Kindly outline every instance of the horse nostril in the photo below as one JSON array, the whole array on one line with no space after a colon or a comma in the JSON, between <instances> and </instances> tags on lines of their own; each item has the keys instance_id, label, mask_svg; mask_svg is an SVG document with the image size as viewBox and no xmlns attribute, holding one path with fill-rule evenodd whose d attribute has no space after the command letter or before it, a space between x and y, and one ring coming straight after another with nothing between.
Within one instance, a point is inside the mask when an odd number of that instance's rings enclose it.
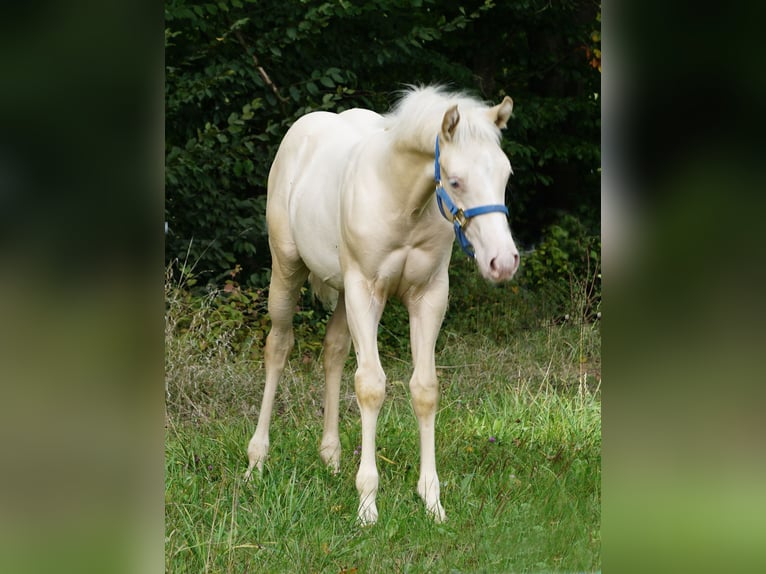
<instances>
[{"instance_id":1,"label":"horse nostril","mask_svg":"<svg viewBox=\"0 0 766 574\"><path fill-rule=\"evenodd\" d=\"M513 258L513 268L514 270L518 269L520 262L520 257L518 253L514 253Z\"/></svg>"}]
</instances>

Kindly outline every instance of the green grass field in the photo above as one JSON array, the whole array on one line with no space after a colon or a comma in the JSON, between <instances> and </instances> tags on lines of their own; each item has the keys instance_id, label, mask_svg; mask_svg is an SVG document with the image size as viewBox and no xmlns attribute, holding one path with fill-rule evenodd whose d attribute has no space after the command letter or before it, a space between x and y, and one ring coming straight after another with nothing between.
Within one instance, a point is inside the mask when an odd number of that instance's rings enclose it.
<instances>
[{"instance_id":1,"label":"green grass field","mask_svg":"<svg viewBox=\"0 0 766 574\"><path fill-rule=\"evenodd\" d=\"M353 362L348 360L342 388L340 432L343 451L340 473L334 477L319 460L323 390L320 358L302 351L299 340L278 392L271 432L271 451L263 475L246 484L241 479L247 464L246 446L255 426L263 384L263 367L258 353L231 353L226 346L205 343L203 320L179 335L171 306L166 318L167 430L166 437L166 572L233 572L360 572L592 572L601 570L600 508L601 462L600 399L600 334L598 324L544 324L516 330L505 337L487 337L491 330L467 334L450 331L448 321L436 351L441 393L436 432L437 465L448 522L437 526L428 517L416 491L419 457L416 421L408 399L409 357L397 352L381 352L388 379L387 396L378 424L379 522L363 529L355 523L358 500L354 484L361 428L353 392Z\"/></svg>"}]
</instances>

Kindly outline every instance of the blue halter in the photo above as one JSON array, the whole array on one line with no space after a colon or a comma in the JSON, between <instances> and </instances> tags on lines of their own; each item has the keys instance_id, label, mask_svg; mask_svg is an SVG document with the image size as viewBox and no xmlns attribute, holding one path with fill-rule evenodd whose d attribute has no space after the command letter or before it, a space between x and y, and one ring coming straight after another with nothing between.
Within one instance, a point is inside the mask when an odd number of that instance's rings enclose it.
<instances>
[{"instance_id":1,"label":"blue halter","mask_svg":"<svg viewBox=\"0 0 766 574\"><path fill-rule=\"evenodd\" d=\"M449 196L441 183L439 138L437 134L435 148L434 173L434 177L436 184L435 192L439 209L443 217L447 220L453 223L455 235L458 242L464 253L471 258L476 258L472 247L463 230L472 218L482 214L494 212L501 212L508 216L509 212L506 206L498 204L481 206L465 210L458 208ZM451 216L452 217L448 217L444 209L445 204Z\"/></svg>"}]
</instances>

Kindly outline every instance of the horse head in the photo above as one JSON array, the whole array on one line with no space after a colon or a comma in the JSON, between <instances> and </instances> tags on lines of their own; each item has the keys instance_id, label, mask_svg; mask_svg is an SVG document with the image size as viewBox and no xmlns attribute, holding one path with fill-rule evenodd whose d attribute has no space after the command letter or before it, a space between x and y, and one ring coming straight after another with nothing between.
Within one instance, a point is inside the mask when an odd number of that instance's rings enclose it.
<instances>
[{"instance_id":1,"label":"horse head","mask_svg":"<svg viewBox=\"0 0 766 574\"><path fill-rule=\"evenodd\" d=\"M506 185L512 170L509 160L499 145L499 131L505 127L513 109L512 99L507 95L500 104L491 108L466 109L464 120L456 104L450 107L444 114L435 149L435 175L439 208L444 216L453 223L458 241L465 252L476 259L481 275L495 283L512 278L519 266L519 254L512 236L507 217L508 211L504 204Z\"/></svg>"}]
</instances>

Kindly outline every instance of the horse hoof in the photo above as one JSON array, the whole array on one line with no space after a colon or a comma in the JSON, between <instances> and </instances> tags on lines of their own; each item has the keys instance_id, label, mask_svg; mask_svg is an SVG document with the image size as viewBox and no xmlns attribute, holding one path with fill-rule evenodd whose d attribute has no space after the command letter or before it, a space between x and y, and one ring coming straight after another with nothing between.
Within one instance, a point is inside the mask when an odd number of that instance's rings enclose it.
<instances>
[{"instance_id":1,"label":"horse hoof","mask_svg":"<svg viewBox=\"0 0 766 574\"><path fill-rule=\"evenodd\" d=\"M324 464L329 468L333 475L338 475L340 468L340 447L334 445L321 447L320 452L320 457Z\"/></svg>"},{"instance_id":2,"label":"horse hoof","mask_svg":"<svg viewBox=\"0 0 766 574\"><path fill-rule=\"evenodd\" d=\"M358 517L357 521L360 526L365 527L374 525L377 521L378 517L378 512L376 507L373 503L372 505L360 506L358 513Z\"/></svg>"},{"instance_id":3,"label":"horse hoof","mask_svg":"<svg viewBox=\"0 0 766 574\"><path fill-rule=\"evenodd\" d=\"M262 475L263 469L263 459L258 460L251 460L245 473L243 478L244 482L248 482L251 480L254 469L257 469L258 473Z\"/></svg>"},{"instance_id":4,"label":"horse hoof","mask_svg":"<svg viewBox=\"0 0 766 574\"><path fill-rule=\"evenodd\" d=\"M447 520L446 514L443 508L440 506L435 510L428 509L428 512L436 524L441 524L446 522Z\"/></svg>"}]
</instances>

